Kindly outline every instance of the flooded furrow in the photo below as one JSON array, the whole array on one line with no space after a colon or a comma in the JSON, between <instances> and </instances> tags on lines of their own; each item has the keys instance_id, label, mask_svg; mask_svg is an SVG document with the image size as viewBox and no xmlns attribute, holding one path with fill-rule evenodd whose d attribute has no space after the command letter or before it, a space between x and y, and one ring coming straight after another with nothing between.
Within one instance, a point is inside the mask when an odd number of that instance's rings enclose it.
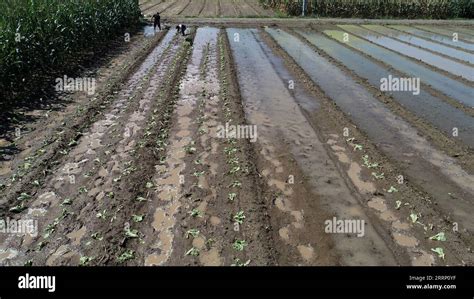
<instances>
[{"instance_id":1,"label":"flooded furrow","mask_svg":"<svg viewBox=\"0 0 474 299\"><path fill-rule=\"evenodd\" d=\"M474 81L474 68L429 52L397 41L391 38L388 38L358 26L352 25L337 25L339 27L347 32L360 36L376 44L407 56L424 62L441 70L444 70L450 73L470 81Z\"/></svg>"},{"instance_id":2,"label":"flooded furrow","mask_svg":"<svg viewBox=\"0 0 474 299\"><path fill-rule=\"evenodd\" d=\"M220 101L220 81L218 75L218 46L217 39L218 29L210 28L212 36L208 42L206 52L201 65L201 95L198 101L197 117L196 122L198 127L194 131L194 145L196 149L194 164L191 171L194 175L184 177L187 185L195 185L195 187L188 187L193 196L185 204L186 211L191 211L195 208L200 212L202 217L189 217L180 223L181 233L178 238L183 247L177 251L176 260L173 264L179 264L193 260L202 266L221 266L225 264L230 264L229 244L224 240L226 231L229 225L227 220L229 216L223 213L225 209L220 206L223 202L221 192L223 188L219 181L224 172L222 162L219 158L221 150L221 145L216 138L219 121L219 114L222 103ZM182 259L191 248L199 251L199 255L196 259L192 256ZM189 230L199 231L198 235L185 234ZM201 133L199 138L195 132Z\"/></svg>"},{"instance_id":3,"label":"flooded furrow","mask_svg":"<svg viewBox=\"0 0 474 299\"><path fill-rule=\"evenodd\" d=\"M25 251L42 237L40 249L48 249L47 243L55 242L46 240L57 228L61 220L72 214L66 209L76 198L80 203L74 203L80 205L88 196L92 196L90 191L85 187L92 179L92 173L96 166L96 158L104 154L109 145L104 142L111 135L115 136L115 142L119 140L120 136L115 134L118 124L127 119L128 107L138 101L143 89L147 83L148 76L159 62L164 50L175 34L170 32L165 36L160 45L155 48L136 72L131 77L116 99L111 110L106 113L103 118L94 123L88 132L83 133L76 146L67 154L68 158L59 168L59 172L48 178L42 187L37 193L37 197L20 217L33 218L39 222L39 231L46 231L45 235L32 238L28 237L3 240L2 249L10 247L17 247L19 261L15 261L15 263L25 262ZM77 254L72 254L69 250L68 258L77 257ZM84 235L85 231L82 227L78 230ZM65 246L61 246L60 250L65 250ZM74 245L80 245L75 241ZM45 259L43 264L48 263ZM36 252L36 256L41 256ZM50 257L46 255L44 259Z\"/></svg>"},{"instance_id":4,"label":"flooded furrow","mask_svg":"<svg viewBox=\"0 0 474 299\"><path fill-rule=\"evenodd\" d=\"M460 32L474 37L474 29L472 28L470 29L465 27L453 26L449 26L449 30L450 29L454 32Z\"/></svg>"},{"instance_id":5,"label":"flooded furrow","mask_svg":"<svg viewBox=\"0 0 474 299\"><path fill-rule=\"evenodd\" d=\"M185 169L189 167L185 161L187 153L192 145L193 129L197 130L190 116L194 111L202 91L199 84L200 78L200 68L207 45L212 41L217 41L218 29L198 28L194 42L193 52L180 88L179 98L173 115L174 125L170 130L166 157L162 165L156 165L157 172L153 179L154 191L152 195L152 202L149 206L155 207L153 221L151 225L154 233L143 247L145 254L144 265L150 266L157 265L163 265L169 261L175 249L175 234L182 231L176 229L177 216L184 202L183 177Z\"/></svg>"},{"instance_id":6,"label":"flooded furrow","mask_svg":"<svg viewBox=\"0 0 474 299\"><path fill-rule=\"evenodd\" d=\"M343 31L333 30L325 30L324 33L330 37L344 44L362 52L392 67L400 72L416 78L420 78L421 81L429 85L434 89L452 98L469 107L474 107L473 88L456 80L450 78L419 64L415 63L407 58L364 40L355 36L351 36L347 41Z\"/></svg>"},{"instance_id":7,"label":"flooded furrow","mask_svg":"<svg viewBox=\"0 0 474 299\"><path fill-rule=\"evenodd\" d=\"M460 48L465 50L474 51L474 44L458 40L454 40L453 37L449 37L422 30L416 28L403 25L390 25L389 27L400 31L409 33L413 35L428 39L448 45L452 47Z\"/></svg>"},{"instance_id":8,"label":"flooded furrow","mask_svg":"<svg viewBox=\"0 0 474 299\"><path fill-rule=\"evenodd\" d=\"M359 127L363 130L384 153L402 165L405 172L416 184L420 186L436 200L440 207L449 214L465 228L470 231L474 231L474 219L470 216L473 211L474 177L457 165L455 160L436 149L412 127L405 121L397 117L363 87L342 71L295 37L283 31L274 29L265 29L278 43L305 71L313 80L352 120ZM451 197L456 193L456 201Z\"/></svg>"},{"instance_id":9,"label":"flooded furrow","mask_svg":"<svg viewBox=\"0 0 474 299\"><path fill-rule=\"evenodd\" d=\"M442 100L430 94L421 86L418 94L414 95L412 91L398 91L388 92L395 100L419 116L427 120L435 126L443 131L449 136L451 136L453 128L459 128L462 132L458 137L467 145L474 147L474 119L470 116L446 103ZM367 80L371 85L380 90L381 78L397 77L390 70L379 65L360 54L318 33L310 33L299 30L297 32L318 48L322 50L335 59L339 61L354 72L359 76Z\"/></svg>"},{"instance_id":10,"label":"flooded furrow","mask_svg":"<svg viewBox=\"0 0 474 299\"><path fill-rule=\"evenodd\" d=\"M467 63L474 64L474 55L470 53L448 47L435 42L431 42L424 39L413 36L406 34L400 32L389 28L378 25L361 25L363 27L381 34L388 35L389 37L397 39L411 44L417 46L457 59Z\"/></svg>"},{"instance_id":11,"label":"flooded furrow","mask_svg":"<svg viewBox=\"0 0 474 299\"><path fill-rule=\"evenodd\" d=\"M262 158L274 166L263 173L269 186L277 189L279 194L274 203L279 211L291 219L290 223L279 228L280 237L296 248L303 257L318 251L318 240L310 239L304 243L300 240L291 240L298 236L298 230L310 230L311 219L316 212L314 206L320 204L327 208L329 213L340 219L363 219L367 222L365 235L362 239L354 235L343 236L333 235L335 245L344 265L383 265L396 264L392 254L367 217L363 209L326 151L318 136L306 119L288 88L288 83L283 81L271 61L275 59L266 45L257 36L259 31L244 29L227 29L228 35L236 64L239 83L247 117L249 122L258 126L258 144L262 149ZM311 194L306 194L307 201L301 202L294 196L295 190L286 180L292 173L286 173L277 151L288 147L291 158L296 161L299 170L307 177L311 190ZM318 203L310 204L310 201L317 199ZM301 97L309 97L302 92ZM308 231L306 239L312 235ZM300 208L295 208L298 203Z\"/></svg>"},{"instance_id":12,"label":"flooded furrow","mask_svg":"<svg viewBox=\"0 0 474 299\"><path fill-rule=\"evenodd\" d=\"M416 28L419 28L423 30L432 32L437 34L441 34L452 38L456 36L456 33L459 39L470 42L470 43L474 43L474 37L470 35L459 32L457 32L453 29L445 29L438 27L429 26L423 25L417 25Z\"/></svg>"}]
</instances>

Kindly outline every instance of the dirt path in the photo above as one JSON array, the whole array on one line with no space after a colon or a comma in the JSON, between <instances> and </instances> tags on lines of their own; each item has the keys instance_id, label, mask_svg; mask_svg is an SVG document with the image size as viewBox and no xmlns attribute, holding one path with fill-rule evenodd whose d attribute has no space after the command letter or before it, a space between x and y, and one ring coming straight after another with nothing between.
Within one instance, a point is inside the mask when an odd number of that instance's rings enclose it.
<instances>
[{"instance_id":1,"label":"dirt path","mask_svg":"<svg viewBox=\"0 0 474 299\"><path fill-rule=\"evenodd\" d=\"M165 11L169 8L175 5L176 2L172 1L161 1L155 5L152 6L147 9L146 10L142 9L142 13L146 15L151 16L158 12L164 16L166 16L162 13Z\"/></svg>"},{"instance_id":2,"label":"dirt path","mask_svg":"<svg viewBox=\"0 0 474 299\"><path fill-rule=\"evenodd\" d=\"M150 0L145 3L141 4L140 8L144 13L145 14L152 9L157 6L164 1L160 0Z\"/></svg>"},{"instance_id":3,"label":"dirt path","mask_svg":"<svg viewBox=\"0 0 474 299\"><path fill-rule=\"evenodd\" d=\"M205 1L191 1L189 5L182 11L181 15L186 16L199 16L203 10L205 6Z\"/></svg>"},{"instance_id":4,"label":"dirt path","mask_svg":"<svg viewBox=\"0 0 474 299\"><path fill-rule=\"evenodd\" d=\"M199 16L202 17L209 17L220 16L220 4L219 0L206 0L205 3L204 7Z\"/></svg>"},{"instance_id":5,"label":"dirt path","mask_svg":"<svg viewBox=\"0 0 474 299\"><path fill-rule=\"evenodd\" d=\"M235 6L238 8L240 17L246 17L258 15L258 12L252 7L244 0L233 0Z\"/></svg>"},{"instance_id":6,"label":"dirt path","mask_svg":"<svg viewBox=\"0 0 474 299\"><path fill-rule=\"evenodd\" d=\"M191 1L189 0L181 0L179 1L173 1L173 4L165 9L161 14L165 17L171 17L179 15L190 5Z\"/></svg>"},{"instance_id":7,"label":"dirt path","mask_svg":"<svg viewBox=\"0 0 474 299\"><path fill-rule=\"evenodd\" d=\"M215 18L224 16L227 17L265 17L272 16L273 12L269 9L265 9L259 4L258 0L195 0L191 1L187 0L177 1L172 1L152 0L141 4L141 8L144 14L151 15L158 11L163 13L162 15L168 18L185 17L185 18L194 17L213 17Z\"/></svg>"},{"instance_id":8,"label":"dirt path","mask_svg":"<svg viewBox=\"0 0 474 299\"><path fill-rule=\"evenodd\" d=\"M259 4L257 1L249 0L244 0L248 6L249 6L255 11L257 15L265 17L270 17L274 15L274 12L270 9L266 9L260 5Z\"/></svg>"},{"instance_id":9,"label":"dirt path","mask_svg":"<svg viewBox=\"0 0 474 299\"><path fill-rule=\"evenodd\" d=\"M225 1L227 0L219 0L220 12L220 17L234 17L239 16L239 11L238 7L235 6L233 0Z\"/></svg>"}]
</instances>

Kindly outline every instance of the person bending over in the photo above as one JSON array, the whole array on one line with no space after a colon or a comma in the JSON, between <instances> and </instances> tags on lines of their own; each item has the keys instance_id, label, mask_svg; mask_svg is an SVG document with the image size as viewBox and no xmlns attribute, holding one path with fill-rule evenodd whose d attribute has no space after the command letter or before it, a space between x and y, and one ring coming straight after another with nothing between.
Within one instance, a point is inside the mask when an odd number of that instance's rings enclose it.
<instances>
[{"instance_id":1,"label":"person bending over","mask_svg":"<svg viewBox=\"0 0 474 299\"><path fill-rule=\"evenodd\" d=\"M179 33L181 33L184 37L186 34L185 32L187 28L185 25L181 24L180 23L177 27L176 25L176 28L178 32Z\"/></svg>"}]
</instances>

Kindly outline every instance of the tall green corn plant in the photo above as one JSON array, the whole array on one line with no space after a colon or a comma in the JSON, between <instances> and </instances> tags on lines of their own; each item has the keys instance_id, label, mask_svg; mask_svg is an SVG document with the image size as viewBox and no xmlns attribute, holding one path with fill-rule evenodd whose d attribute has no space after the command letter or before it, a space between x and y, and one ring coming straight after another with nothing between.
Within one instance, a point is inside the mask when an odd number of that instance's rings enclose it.
<instances>
[{"instance_id":1,"label":"tall green corn plant","mask_svg":"<svg viewBox=\"0 0 474 299\"><path fill-rule=\"evenodd\" d=\"M344 17L349 18L353 17L362 18L406 18L410 19L419 18L430 18L435 19L454 18L458 17L465 18L472 18L474 13L474 0L308 0L308 12L324 17ZM260 0L263 5L281 10L290 15L300 15L302 0Z\"/></svg>"},{"instance_id":2,"label":"tall green corn plant","mask_svg":"<svg viewBox=\"0 0 474 299\"><path fill-rule=\"evenodd\" d=\"M51 76L75 69L86 53L91 52L106 44L126 27L136 25L141 14L137 0L1 0L0 5L0 105L8 99L12 99L20 93L24 93L30 88L35 89L44 85Z\"/></svg>"}]
</instances>

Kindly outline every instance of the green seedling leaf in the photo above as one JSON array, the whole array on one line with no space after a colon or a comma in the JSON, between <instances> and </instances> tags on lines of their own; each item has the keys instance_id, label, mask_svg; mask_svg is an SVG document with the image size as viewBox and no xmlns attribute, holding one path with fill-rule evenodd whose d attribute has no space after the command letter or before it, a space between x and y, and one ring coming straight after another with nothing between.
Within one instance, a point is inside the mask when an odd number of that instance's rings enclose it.
<instances>
[{"instance_id":1,"label":"green seedling leaf","mask_svg":"<svg viewBox=\"0 0 474 299\"><path fill-rule=\"evenodd\" d=\"M139 196L139 197L136 198L136 201L141 202L143 202L148 201L148 200L144 198Z\"/></svg>"},{"instance_id":2,"label":"green seedling leaf","mask_svg":"<svg viewBox=\"0 0 474 299\"><path fill-rule=\"evenodd\" d=\"M430 240L445 241L446 241L445 233L443 232L441 232L429 238Z\"/></svg>"},{"instance_id":3,"label":"green seedling leaf","mask_svg":"<svg viewBox=\"0 0 474 299\"><path fill-rule=\"evenodd\" d=\"M445 258L445 254L443 248L439 247L435 248L433 248L430 250L436 253L437 253L439 258L443 259Z\"/></svg>"},{"instance_id":4,"label":"green seedling leaf","mask_svg":"<svg viewBox=\"0 0 474 299\"><path fill-rule=\"evenodd\" d=\"M378 174L376 172L372 172L372 176L379 180L382 179L384 179L385 178L384 173Z\"/></svg>"},{"instance_id":5,"label":"green seedling leaf","mask_svg":"<svg viewBox=\"0 0 474 299\"><path fill-rule=\"evenodd\" d=\"M228 186L228 187L232 187L234 188L241 187L241 182L237 181L235 181Z\"/></svg>"},{"instance_id":6,"label":"green seedling leaf","mask_svg":"<svg viewBox=\"0 0 474 299\"><path fill-rule=\"evenodd\" d=\"M105 209L101 212L98 212L96 215L97 218L106 219L107 215L107 211Z\"/></svg>"},{"instance_id":7,"label":"green seedling leaf","mask_svg":"<svg viewBox=\"0 0 474 299\"><path fill-rule=\"evenodd\" d=\"M134 222L138 223L143 221L145 216L143 215L132 215L132 218Z\"/></svg>"},{"instance_id":8,"label":"green seedling leaf","mask_svg":"<svg viewBox=\"0 0 474 299\"><path fill-rule=\"evenodd\" d=\"M412 223L416 223L418 219L418 215L417 214L411 213L410 216L410 220L411 218Z\"/></svg>"},{"instance_id":9,"label":"green seedling leaf","mask_svg":"<svg viewBox=\"0 0 474 299\"><path fill-rule=\"evenodd\" d=\"M237 196L237 194L235 193L230 193L228 194L228 198L230 201L234 201Z\"/></svg>"},{"instance_id":10,"label":"green seedling leaf","mask_svg":"<svg viewBox=\"0 0 474 299\"><path fill-rule=\"evenodd\" d=\"M37 246L37 251L41 251L48 243L49 242L44 241L40 241Z\"/></svg>"},{"instance_id":11,"label":"green seedling leaf","mask_svg":"<svg viewBox=\"0 0 474 299\"><path fill-rule=\"evenodd\" d=\"M18 205L17 205L9 209L10 212L15 213L20 213L27 208L22 205L24 204L20 204Z\"/></svg>"},{"instance_id":12,"label":"green seedling leaf","mask_svg":"<svg viewBox=\"0 0 474 299\"><path fill-rule=\"evenodd\" d=\"M240 167L238 166L236 166L232 168L229 172L229 174L234 174L238 172L239 170L240 172Z\"/></svg>"},{"instance_id":13,"label":"green seedling leaf","mask_svg":"<svg viewBox=\"0 0 474 299\"><path fill-rule=\"evenodd\" d=\"M236 223L241 224L243 223L243 220L247 217L244 215L244 211L239 211L233 218Z\"/></svg>"},{"instance_id":14,"label":"green seedling leaf","mask_svg":"<svg viewBox=\"0 0 474 299\"><path fill-rule=\"evenodd\" d=\"M204 175L205 173L205 171L200 171L202 172L195 172L194 171L193 176L198 177L200 177Z\"/></svg>"},{"instance_id":15,"label":"green seedling leaf","mask_svg":"<svg viewBox=\"0 0 474 299\"><path fill-rule=\"evenodd\" d=\"M191 235L194 239L195 238L199 235L200 231L196 229L191 229L187 231L185 235L188 240Z\"/></svg>"},{"instance_id":16,"label":"green seedling leaf","mask_svg":"<svg viewBox=\"0 0 474 299\"><path fill-rule=\"evenodd\" d=\"M97 232L93 234L92 233L91 238L95 240L102 241L103 239L103 237L99 235L99 233Z\"/></svg>"},{"instance_id":17,"label":"green seedling leaf","mask_svg":"<svg viewBox=\"0 0 474 299\"><path fill-rule=\"evenodd\" d=\"M132 230L128 228L128 229L125 230L125 236L128 238L137 238L139 237L138 232L138 230Z\"/></svg>"},{"instance_id":18,"label":"green seedling leaf","mask_svg":"<svg viewBox=\"0 0 474 299\"><path fill-rule=\"evenodd\" d=\"M233 243L232 247L234 247L232 248L238 251L243 251L248 244L247 243L245 240L237 240Z\"/></svg>"},{"instance_id":19,"label":"green seedling leaf","mask_svg":"<svg viewBox=\"0 0 474 299\"><path fill-rule=\"evenodd\" d=\"M194 247L190 249L184 254L187 256L189 255L194 256L199 256L200 253L198 249Z\"/></svg>"},{"instance_id":20,"label":"green seedling leaf","mask_svg":"<svg viewBox=\"0 0 474 299\"><path fill-rule=\"evenodd\" d=\"M396 208L397 210L400 209L400 208L402 204L402 202L398 200L396 202Z\"/></svg>"},{"instance_id":21,"label":"green seedling leaf","mask_svg":"<svg viewBox=\"0 0 474 299\"><path fill-rule=\"evenodd\" d=\"M237 152L237 148L233 147L225 147L224 151L227 155L231 155Z\"/></svg>"},{"instance_id":22,"label":"green seedling leaf","mask_svg":"<svg viewBox=\"0 0 474 299\"><path fill-rule=\"evenodd\" d=\"M135 257L135 252L133 250L129 249L128 249L117 258L117 260L121 263L123 263L131 259L134 259Z\"/></svg>"},{"instance_id":23,"label":"green seedling leaf","mask_svg":"<svg viewBox=\"0 0 474 299\"><path fill-rule=\"evenodd\" d=\"M93 260L93 257L84 256L80 258L80 266L84 266L88 264L89 262Z\"/></svg>"},{"instance_id":24,"label":"green seedling leaf","mask_svg":"<svg viewBox=\"0 0 474 299\"><path fill-rule=\"evenodd\" d=\"M29 194L25 193L21 193L19 197L18 196L17 200L21 201L30 199L31 197Z\"/></svg>"},{"instance_id":25,"label":"green seedling leaf","mask_svg":"<svg viewBox=\"0 0 474 299\"><path fill-rule=\"evenodd\" d=\"M61 206L70 205L72 204L72 200L68 198L66 198L61 204Z\"/></svg>"},{"instance_id":26,"label":"green seedling leaf","mask_svg":"<svg viewBox=\"0 0 474 299\"><path fill-rule=\"evenodd\" d=\"M245 261L247 262L242 262L239 258L235 258L234 261L234 263L230 265L233 266L244 267L249 265L250 264L250 260Z\"/></svg>"},{"instance_id":27,"label":"green seedling leaf","mask_svg":"<svg viewBox=\"0 0 474 299\"><path fill-rule=\"evenodd\" d=\"M387 192L389 193L393 193L398 192L398 189L394 188L396 187L391 186Z\"/></svg>"},{"instance_id":28,"label":"green seedling leaf","mask_svg":"<svg viewBox=\"0 0 474 299\"><path fill-rule=\"evenodd\" d=\"M192 217L201 217L202 219L202 213L201 211L197 209L193 209L192 211L188 212Z\"/></svg>"}]
</instances>

